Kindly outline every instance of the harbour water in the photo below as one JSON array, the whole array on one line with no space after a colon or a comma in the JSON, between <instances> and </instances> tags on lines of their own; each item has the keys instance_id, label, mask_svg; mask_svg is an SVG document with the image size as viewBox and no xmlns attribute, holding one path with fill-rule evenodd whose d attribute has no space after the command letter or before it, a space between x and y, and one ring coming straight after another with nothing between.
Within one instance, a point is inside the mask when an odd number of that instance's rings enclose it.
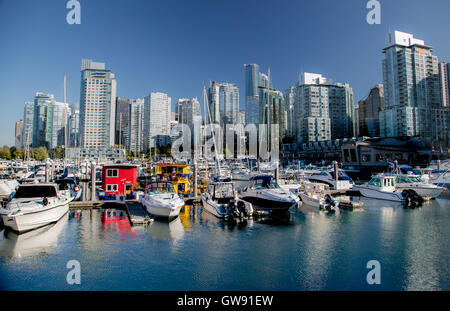
<instances>
[{"instance_id":1,"label":"harbour water","mask_svg":"<svg viewBox=\"0 0 450 311\"><path fill-rule=\"evenodd\" d=\"M400 205L386 201L364 199L364 209L328 215L303 208L293 208L287 216L273 219L251 220L244 226L232 226L204 212L200 206L185 207L179 218L169 223L156 221L148 226L130 226L125 214L119 211L105 210L72 210L57 223L31 232L19 235L4 230L0 231L0 289L5 290L207 290L450 290L450 274L450 201L448 197L425 203L422 208L404 209ZM378 260L381 265L381 285L369 285L365 279L369 270L366 266L369 260ZM69 270L66 265L69 260L78 260L81 266L81 284L68 285L66 278Z\"/></svg>"}]
</instances>

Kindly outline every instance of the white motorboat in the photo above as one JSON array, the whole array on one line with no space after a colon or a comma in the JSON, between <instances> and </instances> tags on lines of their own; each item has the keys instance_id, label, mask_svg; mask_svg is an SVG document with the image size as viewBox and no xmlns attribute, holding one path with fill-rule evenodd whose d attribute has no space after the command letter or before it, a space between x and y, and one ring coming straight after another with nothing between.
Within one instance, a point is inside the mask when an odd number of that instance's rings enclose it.
<instances>
[{"instance_id":1,"label":"white motorboat","mask_svg":"<svg viewBox=\"0 0 450 311\"><path fill-rule=\"evenodd\" d=\"M398 192L395 186L395 176L377 175L372 177L372 178L368 183L361 185L354 186L353 189L357 190L364 196L370 198L387 200L392 201L401 202L405 200L405 199L401 192Z\"/></svg>"},{"instance_id":2,"label":"white motorboat","mask_svg":"<svg viewBox=\"0 0 450 311\"><path fill-rule=\"evenodd\" d=\"M235 168L231 171L231 175L233 180L242 181L246 181L250 180L251 176L252 175L250 170L244 167L240 167L242 168Z\"/></svg>"},{"instance_id":3,"label":"white motorboat","mask_svg":"<svg viewBox=\"0 0 450 311\"><path fill-rule=\"evenodd\" d=\"M437 186L445 188L443 192L441 193L444 195L450 195L450 170L445 170L441 171L438 171L432 174L434 175L429 179L429 183Z\"/></svg>"},{"instance_id":4,"label":"white motorboat","mask_svg":"<svg viewBox=\"0 0 450 311\"><path fill-rule=\"evenodd\" d=\"M288 210L299 202L295 199L295 195L291 194L289 190L282 189L277 183L273 181L273 176L269 175L259 175L251 177L250 184L240 195L241 199L252 204L254 210L270 212L283 212Z\"/></svg>"},{"instance_id":5,"label":"white motorboat","mask_svg":"<svg viewBox=\"0 0 450 311\"><path fill-rule=\"evenodd\" d=\"M213 182L208 185L208 191L202 194L201 198L203 207L206 211L219 218L245 218L251 216L253 213L253 208L251 203L238 199L233 182Z\"/></svg>"},{"instance_id":6,"label":"white motorboat","mask_svg":"<svg viewBox=\"0 0 450 311\"><path fill-rule=\"evenodd\" d=\"M305 183L305 187L304 192L300 192L300 197L303 203L303 204L311 206L316 208L320 210L324 210L328 213L340 212L339 211L340 202L332 198L328 192L330 187L326 184L314 183Z\"/></svg>"},{"instance_id":7,"label":"white motorboat","mask_svg":"<svg viewBox=\"0 0 450 311\"><path fill-rule=\"evenodd\" d=\"M312 175L307 178L313 182L324 183L330 185L331 188L335 190L347 190L352 188L354 184L353 180L346 174L344 170L340 169L338 171L338 177L336 182L335 174L333 169L324 169L321 173Z\"/></svg>"},{"instance_id":8,"label":"white motorboat","mask_svg":"<svg viewBox=\"0 0 450 311\"><path fill-rule=\"evenodd\" d=\"M396 177L395 184L396 189L400 191L407 190L414 190L417 194L426 199L434 199L440 195L445 189L445 188L429 183L423 181L420 176L400 174L398 174L394 176Z\"/></svg>"},{"instance_id":9,"label":"white motorboat","mask_svg":"<svg viewBox=\"0 0 450 311\"><path fill-rule=\"evenodd\" d=\"M178 217L181 209L185 204L183 199L175 192L172 183L168 182L159 181L157 182L151 182L147 187L144 195L141 199L140 203L150 215L160 218L168 219L169 221L174 219Z\"/></svg>"},{"instance_id":10,"label":"white motorboat","mask_svg":"<svg viewBox=\"0 0 450 311\"><path fill-rule=\"evenodd\" d=\"M20 185L12 198L5 208L0 209L0 215L2 216L4 225L19 233L31 230L57 221L69 211L69 204L74 198L59 193L56 184L47 183L45 184L26 184Z\"/></svg>"}]
</instances>

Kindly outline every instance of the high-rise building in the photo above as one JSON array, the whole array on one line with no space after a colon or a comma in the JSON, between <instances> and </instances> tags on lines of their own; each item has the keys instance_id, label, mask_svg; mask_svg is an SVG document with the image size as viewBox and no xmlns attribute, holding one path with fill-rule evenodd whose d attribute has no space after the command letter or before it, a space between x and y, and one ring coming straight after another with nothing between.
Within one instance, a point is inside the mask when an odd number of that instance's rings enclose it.
<instances>
[{"instance_id":1,"label":"high-rise building","mask_svg":"<svg viewBox=\"0 0 450 311\"><path fill-rule=\"evenodd\" d=\"M441 99L441 106L444 107L450 107L450 73L449 71L450 67L450 63L443 62L439 62L439 80Z\"/></svg>"},{"instance_id":2,"label":"high-rise building","mask_svg":"<svg viewBox=\"0 0 450 311\"><path fill-rule=\"evenodd\" d=\"M372 88L367 98L359 102L358 109L358 120L359 136L379 137L380 134L379 129L379 114L384 108L384 88L382 84L378 84Z\"/></svg>"},{"instance_id":3,"label":"high-rise building","mask_svg":"<svg viewBox=\"0 0 450 311\"><path fill-rule=\"evenodd\" d=\"M71 109L67 103L54 102L53 107L52 133L50 148L52 149L59 146L66 146L68 143L68 131L67 127L68 125L68 120L71 113Z\"/></svg>"},{"instance_id":4,"label":"high-rise building","mask_svg":"<svg viewBox=\"0 0 450 311\"><path fill-rule=\"evenodd\" d=\"M15 122L15 143L14 145L16 149L22 148L21 147L22 143L22 139L23 125L24 124L23 120L22 120Z\"/></svg>"},{"instance_id":5,"label":"high-rise building","mask_svg":"<svg viewBox=\"0 0 450 311\"><path fill-rule=\"evenodd\" d=\"M379 113L380 125L380 137L419 136L424 139L429 140L439 136L442 130L437 127L433 121L434 116L438 115L434 110L441 108L441 98L439 84L439 69L437 57L432 54L433 47L425 45L424 41L414 38L412 34L395 31L387 35L387 47L382 50L385 55L383 62L383 70L385 109ZM446 132L442 135L448 136Z\"/></svg>"},{"instance_id":6,"label":"high-rise building","mask_svg":"<svg viewBox=\"0 0 450 311\"><path fill-rule=\"evenodd\" d=\"M128 98L118 97L116 99L115 134L115 145L126 146L128 145L129 137L130 108L131 102Z\"/></svg>"},{"instance_id":7,"label":"high-rise building","mask_svg":"<svg viewBox=\"0 0 450 311\"><path fill-rule=\"evenodd\" d=\"M236 124L238 120L239 106L239 90L235 84L227 83L220 83L213 81L210 86L208 90L208 97L209 109L211 116L211 123L217 123L222 125L229 124ZM209 119L205 120L209 123L210 121Z\"/></svg>"},{"instance_id":8,"label":"high-rise building","mask_svg":"<svg viewBox=\"0 0 450 311\"><path fill-rule=\"evenodd\" d=\"M269 125L278 124L279 128L279 133L282 138L286 135L286 127L285 102L284 95L279 91L275 89L261 86L259 86L259 104L258 117L257 124L267 124Z\"/></svg>"},{"instance_id":9,"label":"high-rise building","mask_svg":"<svg viewBox=\"0 0 450 311\"><path fill-rule=\"evenodd\" d=\"M34 102L25 102L24 108L23 127L22 139L21 144L22 148L28 147L32 147L33 134L34 112Z\"/></svg>"},{"instance_id":10,"label":"high-rise building","mask_svg":"<svg viewBox=\"0 0 450 311\"><path fill-rule=\"evenodd\" d=\"M178 111L178 122L187 125L192 128L195 123L201 123L201 111L200 104L196 98L189 99L183 98L178 100L176 104Z\"/></svg>"},{"instance_id":11,"label":"high-rise building","mask_svg":"<svg viewBox=\"0 0 450 311\"><path fill-rule=\"evenodd\" d=\"M144 135L144 99L137 99L132 101L130 107L129 136L129 142L128 149L132 151L136 154L144 151L143 141Z\"/></svg>"},{"instance_id":12,"label":"high-rise building","mask_svg":"<svg viewBox=\"0 0 450 311\"><path fill-rule=\"evenodd\" d=\"M293 101L292 125L288 125L288 129L290 126L298 143L336 139L350 137L354 135L353 125L354 121L354 105L353 92L351 88L348 84L335 83L330 79L326 78L319 74L305 73L301 77L299 84L297 86L288 89L287 93L292 104L292 97Z\"/></svg>"},{"instance_id":13,"label":"high-rise building","mask_svg":"<svg viewBox=\"0 0 450 311\"><path fill-rule=\"evenodd\" d=\"M94 62L90 60L82 60L81 75L80 112L80 126L81 146L84 148L107 148L114 145L115 118L116 80L114 75L109 69L105 69L105 64Z\"/></svg>"},{"instance_id":14,"label":"high-rise building","mask_svg":"<svg viewBox=\"0 0 450 311\"><path fill-rule=\"evenodd\" d=\"M259 72L259 65L255 64L244 64L245 76L245 100L246 108L245 106L246 114L246 124L255 124L258 122L259 106L259 94L258 87L261 79Z\"/></svg>"},{"instance_id":15,"label":"high-rise building","mask_svg":"<svg viewBox=\"0 0 450 311\"><path fill-rule=\"evenodd\" d=\"M80 144L80 134L79 130L80 124L80 112L77 106L75 106L75 105L71 107L71 113L69 117L68 124L68 146L73 147L78 147Z\"/></svg>"},{"instance_id":16,"label":"high-rise building","mask_svg":"<svg viewBox=\"0 0 450 311\"><path fill-rule=\"evenodd\" d=\"M206 117L205 122L215 124L220 124L221 119L220 104L220 83L216 82L217 81L212 81L209 88L208 89L208 99L209 117L206 112L205 115Z\"/></svg>"},{"instance_id":17,"label":"high-rise building","mask_svg":"<svg viewBox=\"0 0 450 311\"><path fill-rule=\"evenodd\" d=\"M39 147L44 146L48 149L51 149L52 139L53 111L53 108L55 104L55 100L53 94L45 94L40 92L36 92L34 103L33 122L33 135L32 146L35 148Z\"/></svg>"},{"instance_id":18,"label":"high-rise building","mask_svg":"<svg viewBox=\"0 0 450 311\"><path fill-rule=\"evenodd\" d=\"M153 147L157 147L165 145L169 143L170 133L171 99L167 94L159 92L153 92L144 98L144 120L145 118L144 127L144 150L148 152Z\"/></svg>"}]
</instances>

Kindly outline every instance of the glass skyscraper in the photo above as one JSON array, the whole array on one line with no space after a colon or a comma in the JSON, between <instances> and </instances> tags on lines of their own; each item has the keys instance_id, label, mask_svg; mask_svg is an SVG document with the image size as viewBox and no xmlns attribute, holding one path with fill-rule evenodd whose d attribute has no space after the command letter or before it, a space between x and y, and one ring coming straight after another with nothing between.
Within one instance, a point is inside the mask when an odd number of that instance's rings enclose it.
<instances>
[{"instance_id":1,"label":"glass skyscraper","mask_svg":"<svg viewBox=\"0 0 450 311\"><path fill-rule=\"evenodd\" d=\"M259 93L258 88L260 79L259 68L259 64L244 64L245 78L245 100L246 108L245 106L246 114L246 124L254 124L258 123L259 105Z\"/></svg>"},{"instance_id":2,"label":"glass skyscraper","mask_svg":"<svg viewBox=\"0 0 450 311\"><path fill-rule=\"evenodd\" d=\"M44 146L48 149L51 149L52 139L53 110L55 102L54 96L51 94L45 94L40 92L36 92L34 103L33 122L33 137L32 146L35 148L39 147Z\"/></svg>"},{"instance_id":3,"label":"glass skyscraper","mask_svg":"<svg viewBox=\"0 0 450 311\"><path fill-rule=\"evenodd\" d=\"M171 108L171 99L167 94L159 92L153 92L144 98L144 149L144 150L149 151L153 147L163 146L169 142L170 134Z\"/></svg>"}]
</instances>

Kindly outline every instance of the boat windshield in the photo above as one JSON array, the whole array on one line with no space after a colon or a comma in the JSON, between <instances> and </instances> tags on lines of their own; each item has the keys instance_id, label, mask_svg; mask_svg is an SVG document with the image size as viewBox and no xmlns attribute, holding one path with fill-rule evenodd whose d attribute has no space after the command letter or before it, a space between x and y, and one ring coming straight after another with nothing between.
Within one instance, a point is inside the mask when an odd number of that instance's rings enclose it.
<instances>
[{"instance_id":1,"label":"boat windshield","mask_svg":"<svg viewBox=\"0 0 450 311\"><path fill-rule=\"evenodd\" d=\"M234 189L233 184L229 183L224 183L222 184L218 184L214 185L214 198L218 199L219 198L233 198L234 196Z\"/></svg>"},{"instance_id":2,"label":"boat windshield","mask_svg":"<svg viewBox=\"0 0 450 311\"><path fill-rule=\"evenodd\" d=\"M278 183L272 181L272 178L268 176L269 177L263 177L254 179L253 182L256 190L257 189L277 189L281 187L277 184Z\"/></svg>"},{"instance_id":3,"label":"boat windshield","mask_svg":"<svg viewBox=\"0 0 450 311\"><path fill-rule=\"evenodd\" d=\"M343 171L339 170L338 173L338 180L346 180L352 182L353 182L351 178ZM330 175L331 175L334 180L335 178L335 176L334 171L330 171Z\"/></svg>"},{"instance_id":4,"label":"boat windshield","mask_svg":"<svg viewBox=\"0 0 450 311\"><path fill-rule=\"evenodd\" d=\"M147 193L166 192L174 192L174 189L172 184L167 182L151 182L147 188Z\"/></svg>"},{"instance_id":5,"label":"boat windshield","mask_svg":"<svg viewBox=\"0 0 450 311\"><path fill-rule=\"evenodd\" d=\"M381 187L381 180L378 178L373 178L368 184L373 186L380 187Z\"/></svg>"},{"instance_id":6,"label":"boat windshield","mask_svg":"<svg viewBox=\"0 0 450 311\"><path fill-rule=\"evenodd\" d=\"M56 197L57 195L56 188L53 186L46 186L42 185L42 186L37 185L35 186L21 186L14 195L14 198L26 198L47 197Z\"/></svg>"}]
</instances>

